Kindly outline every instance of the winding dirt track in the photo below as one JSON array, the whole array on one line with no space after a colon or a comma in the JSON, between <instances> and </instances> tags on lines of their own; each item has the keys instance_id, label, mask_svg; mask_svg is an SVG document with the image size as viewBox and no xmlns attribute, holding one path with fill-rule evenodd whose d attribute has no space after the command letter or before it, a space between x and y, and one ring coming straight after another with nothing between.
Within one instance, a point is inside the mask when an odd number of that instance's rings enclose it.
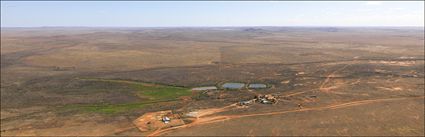
<instances>
[{"instance_id":1,"label":"winding dirt track","mask_svg":"<svg viewBox=\"0 0 425 137\"><path fill-rule=\"evenodd\" d=\"M323 110L336 109L355 106L368 104L375 103L390 101L396 101L409 99L413 99L424 98L425 96L421 96L417 97L408 97L390 98L376 99L357 101L349 102L340 104L325 106L324 107L306 108L293 110L285 111L270 112L264 113L251 114L233 115L212 116L208 116L213 114L215 113L208 113L204 115L199 115L201 116L197 117L195 121L189 124L184 125L180 126L163 129L159 129L155 131L148 135L149 136L158 136L176 129L185 128L198 125L217 122L227 120L231 120L231 119L247 117L257 116L276 115L281 114L298 112L311 111L318 111ZM235 105L233 103L232 105L224 107L220 109L215 109L218 110L224 110L228 109L233 106ZM223 111L215 111L217 112L221 112Z\"/></svg>"},{"instance_id":2,"label":"winding dirt track","mask_svg":"<svg viewBox=\"0 0 425 137\"><path fill-rule=\"evenodd\" d=\"M330 86L332 87L325 87L328 82L329 84L330 79L336 76L334 75L338 72L343 70L351 64L348 64L343 67L335 71L328 75L326 79L324 81L319 88L319 90L325 92L329 92L331 88L332 89L334 87Z\"/></svg>"}]
</instances>

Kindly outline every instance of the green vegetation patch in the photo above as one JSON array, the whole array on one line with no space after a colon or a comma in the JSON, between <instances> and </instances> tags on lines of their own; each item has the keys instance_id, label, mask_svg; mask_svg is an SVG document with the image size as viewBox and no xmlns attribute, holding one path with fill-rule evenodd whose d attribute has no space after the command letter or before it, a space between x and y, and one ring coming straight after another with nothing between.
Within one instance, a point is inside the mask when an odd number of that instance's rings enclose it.
<instances>
[{"instance_id":1,"label":"green vegetation patch","mask_svg":"<svg viewBox=\"0 0 425 137\"><path fill-rule=\"evenodd\" d=\"M97 81L111 83L118 83L125 84L132 89L136 91L136 95L143 98L147 98L150 100L146 100L150 102L153 101L159 101L174 100L182 96L190 96L191 94L191 90L187 88L174 86L164 85L149 83L140 82L124 80L120 80L100 79L96 79L92 78L90 79L86 78L82 80Z\"/></svg>"},{"instance_id":2,"label":"green vegetation patch","mask_svg":"<svg viewBox=\"0 0 425 137\"><path fill-rule=\"evenodd\" d=\"M86 78L82 79L78 79L91 83L95 82L96 83L104 83L102 84L106 88L111 86L105 86L109 84L122 86L122 90L116 90L119 92L126 91L130 90L132 94L146 100L135 103L113 104L105 104L69 105L65 106L64 109L71 110L77 110L87 112L94 112L108 114L113 114L135 110L140 109L150 104L155 103L171 101L177 100L181 96L191 96L191 90L187 88L181 87L164 85L148 83L132 81L122 80L99 79L91 78ZM95 89L100 90L97 85ZM108 88L104 91L109 90ZM92 84L89 86L93 86Z\"/></svg>"},{"instance_id":3,"label":"green vegetation patch","mask_svg":"<svg viewBox=\"0 0 425 137\"><path fill-rule=\"evenodd\" d=\"M129 111L143 108L149 104L143 103L129 103L127 104L109 104L91 105L68 105L63 108L63 109L70 110L76 110L86 112L93 112L107 114L115 114L123 112L127 112Z\"/></svg>"},{"instance_id":4,"label":"green vegetation patch","mask_svg":"<svg viewBox=\"0 0 425 137\"><path fill-rule=\"evenodd\" d=\"M168 100L173 100L179 98L177 97L186 96L192 95L190 89L179 87L168 86L152 84L147 84L139 83L141 84L137 84L131 85L138 91L137 93L138 95L143 97L147 97L151 100L159 101Z\"/></svg>"}]
</instances>

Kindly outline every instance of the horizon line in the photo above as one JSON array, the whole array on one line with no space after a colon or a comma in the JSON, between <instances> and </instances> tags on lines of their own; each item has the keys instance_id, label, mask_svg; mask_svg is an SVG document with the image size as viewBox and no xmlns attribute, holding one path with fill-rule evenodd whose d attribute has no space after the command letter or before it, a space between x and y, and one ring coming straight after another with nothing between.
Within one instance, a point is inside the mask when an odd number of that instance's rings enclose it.
<instances>
[{"instance_id":1,"label":"horizon line","mask_svg":"<svg viewBox=\"0 0 425 137\"><path fill-rule=\"evenodd\" d=\"M234 26L232 25L226 26L222 25L224 26L0 26L0 28L221 28L226 28L236 27L234 28L241 27L239 28L246 27L425 27L425 26L413 26L408 25L404 26L398 25L369 25L365 26L355 25L309 25L246 25Z\"/></svg>"}]
</instances>

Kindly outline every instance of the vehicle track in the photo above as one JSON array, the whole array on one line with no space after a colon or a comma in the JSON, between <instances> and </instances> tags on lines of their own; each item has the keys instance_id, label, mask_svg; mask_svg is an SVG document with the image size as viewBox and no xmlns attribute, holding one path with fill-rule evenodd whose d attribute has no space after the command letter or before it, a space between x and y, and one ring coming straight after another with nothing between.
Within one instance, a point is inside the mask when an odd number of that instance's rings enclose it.
<instances>
[{"instance_id":1,"label":"vehicle track","mask_svg":"<svg viewBox=\"0 0 425 137\"><path fill-rule=\"evenodd\" d=\"M329 90L333 88L330 87L325 87L328 82L329 84L330 79L333 77L335 77L335 74L338 72L343 70L349 66L351 65L349 64L348 64L343 67L335 71L328 75L326 79L324 81L319 88L319 90L324 92L328 92L331 91Z\"/></svg>"}]
</instances>

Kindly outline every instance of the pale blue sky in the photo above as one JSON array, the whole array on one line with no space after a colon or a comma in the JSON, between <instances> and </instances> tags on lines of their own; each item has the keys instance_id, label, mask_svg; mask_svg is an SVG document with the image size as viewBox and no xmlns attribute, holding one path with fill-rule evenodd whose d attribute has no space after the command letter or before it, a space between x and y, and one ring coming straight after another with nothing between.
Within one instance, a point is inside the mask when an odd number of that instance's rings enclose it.
<instances>
[{"instance_id":1,"label":"pale blue sky","mask_svg":"<svg viewBox=\"0 0 425 137\"><path fill-rule=\"evenodd\" d=\"M314 2L277 1L261 2L245 2L241 1L229 2L196 2L192 1L182 2L169 2L165 1L159 2L109 2L103 1L86 2L68 1L46 2L10 2L1 1L1 27L29 27L52 26L77 26L100 27L162 27L185 26L424 26L424 1L408 2L327 2L322 1Z\"/></svg>"}]
</instances>

